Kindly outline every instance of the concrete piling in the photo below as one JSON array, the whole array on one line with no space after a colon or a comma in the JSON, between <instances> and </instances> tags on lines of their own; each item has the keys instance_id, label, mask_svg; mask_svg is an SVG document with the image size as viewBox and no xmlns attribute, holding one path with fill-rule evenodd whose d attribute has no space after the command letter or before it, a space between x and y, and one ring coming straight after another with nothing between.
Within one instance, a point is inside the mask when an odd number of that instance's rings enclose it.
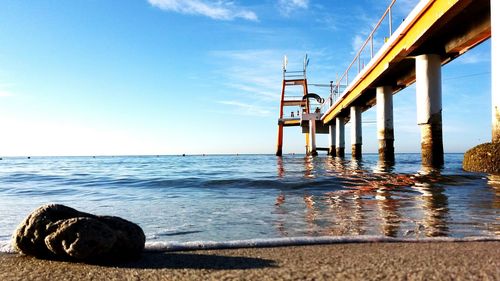
<instances>
[{"instance_id":1,"label":"concrete piling","mask_svg":"<svg viewBox=\"0 0 500 281\"><path fill-rule=\"evenodd\" d=\"M336 119L336 156L339 157L344 157L345 155L345 120L343 116L337 116Z\"/></svg>"},{"instance_id":2,"label":"concrete piling","mask_svg":"<svg viewBox=\"0 0 500 281\"><path fill-rule=\"evenodd\" d=\"M356 159L360 159L362 156L362 124L361 120L362 112L361 107L357 106L351 106L350 110L351 114L350 117L352 126L351 129L351 145L352 157Z\"/></svg>"},{"instance_id":3,"label":"concrete piling","mask_svg":"<svg viewBox=\"0 0 500 281\"><path fill-rule=\"evenodd\" d=\"M441 81L441 60L439 55L433 54L424 54L416 57L416 91L417 113L417 122L421 129L421 143L422 163L424 166L439 167L444 164L444 158L442 132L442 104Z\"/></svg>"},{"instance_id":4,"label":"concrete piling","mask_svg":"<svg viewBox=\"0 0 500 281\"><path fill-rule=\"evenodd\" d=\"M329 149L328 154L332 156L336 156L336 126L334 125L330 125L329 128Z\"/></svg>"},{"instance_id":5,"label":"concrete piling","mask_svg":"<svg viewBox=\"0 0 500 281\"><path fill-rule=\"evenodd\" d=\"M393 114L392 87L388 86L383 86L381 87L377 87L376 91L377 111L377 131L379 159L382 162L386 162L390 163L395 161L394 148L394 137Z\"/></svg>"}]
</instances>

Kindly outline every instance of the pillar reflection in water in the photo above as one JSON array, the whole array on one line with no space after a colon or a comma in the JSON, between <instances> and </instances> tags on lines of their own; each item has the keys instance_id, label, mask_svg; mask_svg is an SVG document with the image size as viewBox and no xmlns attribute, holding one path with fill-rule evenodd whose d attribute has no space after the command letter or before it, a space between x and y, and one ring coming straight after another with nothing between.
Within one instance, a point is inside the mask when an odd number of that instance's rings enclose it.
<instances>
[{"instance_id":1,"label":"pillar reflection in water","mask_svg":"<svg viewBox=\"0 0 500 281\"><path fill-rule=\"evenodd\" d=\"M370 234L397 237L409 233L415 236L446 236L448 232L448 199L444 192L444 188L436 183L444 181L437 170L424 169L415 175L393 173L394 166L379 161L377 167L368 167L373 171L363 170L363 162L354 159L344 160L334 157L319 158L307 157L294 159L301 162L303 176L300 185L304 190L283 190L276 195L275 208L275 214L279 216L276 222L276 230L283 235L355 235ZM278 176L285 174L286 159L278 159ZM418 190L418 195L414 196L409 190ZM329 174L328 179L322 179L322 174ZM325 188L324 192L317 188Z\"/></svg>"},{"instance_id":2,"label":"pillar reflection in water","mask_svg":"<svg viewBox=\"0 0 500 281\"><path fill-rule=\"evenodd\" d=\"M304 157L304 177L307 178L314 178L314 159L316 159L312 156L308 156Z\"/></svg>"},{"instance_id":3,"label":"pillar reflection in water","mask_svg":"<svg viewBox=\"0 0 500 281\"><path fill-rule=\"evenodd\" d=\"M337 176L342 173L342 171L345 169L342 158L330 156L326 158L325 159L325 169L330 176Z\"/></svg>"},{"instance_id":4,"label":"pillar reflection in water","mask_svg":"<svg viewBox=\"0 0 500 281\"><path fill-rule=\"evenodd\" d=\"M415 177L415 181L414 188L421 193L420 200L423 217L418 226L418 231L423 233L426 237L447 236L449 231L448 226L449 211L448 206L448 198L444 192L444 188L438 184L441 170L424 167Z\"/></svg>"},{"instance_id":5,"label":"pillar reflection in water","mask_svg":"<svg viewBox=\"0 0 500 281\"><path fill-rule=\"evenodd\" d=\"M401 216L398 211L398 200L392 198L390 190L386 187L380 187L377 191L375 197L377 201L378 210L381 218L380 228L383 235L394 237L397 237L398 232L401 221Z\"/></svg>"},{"instance_id":6,"label":"pillar reflection in water","mask_svg":"<svg viewBox=\"0 0 500 281\"><path fill-rule=\"evenodd\" d=\"M281 235L282 236L288 236L285 225L285 221L284 218L287 214L286 210L280 207L285 203L286 198L284 193L282 192L277 196L275 206L276 206L275 210L275 214L279 215L278 216L278 219L274 224L277 230Z\"/></svg>"},{"instance_id":7,"label":"pillar reflection in water","mask_svg":"<svg viewBox=\"0 0 500 281\"><path fill-rule=\"evenodd\" d=\"M344 191L342 192L333 192L329 193L325 201L328 206L328 211L331 212L330 224L324 232L325 235L332 235L336 236L349 235L361 235L365 234L364 222L365 222L364 208L363 207L364 203L362 198L358 192L348 192Z\"/></svg>"},{"instance_id":8,"label":"pillar reflection in water","mask_svg":"<svg viewBox=\"0 0 500 281\"><path fill-rule=\"evenodd\" d=\"M288 234L286 230L284 217L287 215L287 211L284 209L279 207L284 204L286 199L285 195L282 190L278 195L277 195L275 204L276 208L275 207L275 212L278 216L277 220L274 224L277 230L281 235L285 237L289 235ZM277 157L277 164L276 162L277 170L277 174L278 178L282 178L285 176L285 172L283 160L283 157L279 156L281 157Z\"/></svg>"},{"instance_id":9,"label":"pillar reflection in water","mask_svg":"<svg viewBox=\"0 0 500 281\"><path fill-rule=\"evenodd\" d=\"M378 211L380 218L380 229L382 234L388 236L397 237L402 219L401 215L398 211L399 201L393 198L391 193L393 186L403 185L407 182L402 182L398 178L394 179L392 173L394 169L394 162L392 161L379 160L376 167L373 170L374 174L380 175L383 179L377 189L376 192L375 198L377 202Z\"/></svg>"},{"instance_id":10,"label":"pillar reflection in water","mask_svg":"<svg viewBox=\"0 0 500 281\"><path fill-rule=\"evenodd\" d=\"M358 159L352 158L350 162L349 169L354 172L357 173L361 172L362 168L362 161Z\"/></svg>"},{"instance_id":11,"label":"pillar reflection in water","mask_svg":"<svg viewBox=\"0 0 500 281\"><path fill-rule=\"evenodd\" d=\"M283 164L283 158L281 157L277 157L277 174L279 178L283 178L285 174L285 170Z\"/></svg>"},{"instance_id":12,"label":"pillar reflection in water","mask_svg":"<svg viewBox=\"0 0 500 281\"><path fill-rule=\"evenodd\" d=\"M310 235L314 235L318 233L318 228L316 223L316 219L318 214L318 212L315 207L316 202L314 201L315 199L312 195L304 194L303 198L306 209L305 217L305 221L307 225L307 233Z\"/></svg>"},{"instance_id":13,"label":"pillar reflection in water","mask_svg":"<svg viewBox=\"0 0 500 281\"><path fill-rule=\"evenodd\" d=\"M324 200L322 196L313 195L308 192L307 183L303 192L295 190L288 192L281 191L277 196L275 202L275 209L274 213L277 215L277 219L274 223L276 229L282 236L297 235L323 235L322 230L324 226L318 223L317 218L322 210L316 207L317 203L321 204L323 202L316 202L316 200ZM303 177L306 183L310 180L314 183L315 174L321 163L315 163L315 161L323 161L318 158L310 156L303 157L302 165ZM283 175L285 170L283 160L277 160L278 172L278 176ZM302 217L300 221L296 220L300 217ZM303 186L300 182L298 186Z\"/></svg>"},{"instance_id":14,"label":"pillar reflection in water","mask_svg":"<svg viewBox=\"0 0 500 281\"><path fill-rule=\"evenodd\" d=\"M488 176L488 186L485 186L485 180L478 176L448 174L446 169L441 176L441 171L424 167L417 173L398 173L394 166L379 161L377 167L371 166L378 162L360 161L330 157L283 157L276 160L277 177L276 190L270 203L273 208L272 214L276 231L283 236L320 235L356 235L363 234L399 237L415 237L450 236L473 236L479 234L489 236L500 235L500 225L495 217L500 207L500 176Z\"/></svg>"},{"instance_id":15,"label":"pillar reflection in water","mask_svg":"<svg viewBox=\"0 0 500 281\"><path fill-rule=\"evenodd\" d=\"M492 187L497 193L495 194L499 195L500 189L500 175L488 175L488 185ZM498 196L497 199L500 199Z\"/></svg>"},{"instance_id":16,"label":"pillar reflection in water","mask_svg":"<svg viewBox=\"0 0 500 281\"><path fill-rule=\"evenodd\" d=\"M488 175L488 185L493 189L496 196L494 198L492 204L492 209L500 210L500 175ZM496 235L500 235L500 223L498 218L497 217L497 222L492 224L488 225L488 230Z\"/></svg>"},{"instance_id":17,"label":"pillar reflection in water","mask_svg":"<svg viewBox=\"0 0 500 281\"><path fill-rule=\"evenodd\" d=\"M330 235L361 235L365 234L365 223L366 217L364 205L365 203L362 196L363 190L354 188L353 190L342 190L330 192L326 194L328 196L326 201L332 214L331 226L327 233ZM338 157L329 163L331 163L331 167L335 174L336 178L345 183L352 183L358 181L359 176L356 176L363 173L361 161L353 158L349 162Z\"/></svg>"},{"instance_id":18,"label":"pillar reflection in water","mask_svg":"<svg viewBox=\"0 0 500 281\"><path fill-rule=\"evenodd\" d=\"M355 192L352 197L352 203L353 207L352 220L353 223L352 228L352 234L361 235L365 234L365 232L363 226L365 218L363 210L363 207L364 203L362 197L361 197L359 192Z\"/></svg>"},{"instance_id":19,"label":"pillar reflection in water","mask_svg":"<svg viewBox=\"0 0 500 281\"><path fill-rule=\"evenodd\" d=\"M387 161L379 160L373 171L376 174L385 174L392 173L394 170L394 162L390 161Z\"/></svg>"},{"instance_id":20,"label":"pillar reflection in water","mask_svg":"<svg viewBox=\"0 0 500 281\"><path fill-rule=\"evenodd\" d=\"M365 234L366 211L364 207L364 200L362 196L363 190L348 190L343 189L334 191L328 190L322 194L313 196L308 194L304 195L304 201L306 208L306 222L308 226L308 233L312 233L320 235L360 235ZM312 161L319 161L318 157L312 160L305 161L306 171L312 166L317 169L323 165L325 172L332 176L330 180L333 186L343 186L342 182L348 179L352 179L354 175L361 173L361 162L357 160L347 161L337 157L327 157L322 162L314 164ZM313 177L309 173L307 177Z\"/></svg>"}]
</instances>

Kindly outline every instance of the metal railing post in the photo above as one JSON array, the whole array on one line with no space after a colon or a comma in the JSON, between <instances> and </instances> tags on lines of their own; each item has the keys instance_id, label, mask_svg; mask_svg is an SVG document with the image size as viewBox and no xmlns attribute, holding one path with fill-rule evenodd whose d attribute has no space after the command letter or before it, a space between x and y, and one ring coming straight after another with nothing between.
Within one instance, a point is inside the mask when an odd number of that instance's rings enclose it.
<instances>
[{"instance_id":1,"label":"metal railing post","mask_svg":"<svg viewBox=\"0 0 500 281\"><path fill-rule=\"evenodd\" d=\"M392 0L388 7L382 16L377 23L373 28L371 32L366 39L347 68L341 76L336 78L336 91L330 94L333 103L342 96L343 92L341 92L342 83L345 82L345 86L344 90L346 90L349 85L349 71L354 68L354 63L355 65L357 59L358 69L358 74L366 67L365 60L361 61L361 56L365 50L367 52L367 45L370 44L370 60L368 63L374 58L375 50L374 41L374 37L376 32L380 27L383 21L388 17L389 23L389 38L393 33L393 28L392 9L397 0Z\"/></svg>"},{"instance_id":2,"label":"metal railing post","mask_svg":"<svg viewBox=\"0 0 500 281\"><path fill-rule=\"evenodd\" d=\"M389 37L391 37L393 32L392 29L392 6L390 6L389 9Z\"/></svg>"},{"instance_id":3,"label":"metal railing post","mask_svg":"<svg viewBox=\"0 0 500 281\"><path fill-rule=\"evenodd\" d=\"M371 44L371 59L373 58L374 54L374 50L373 37L373 33L370 38Z\"/></svg>"}]
</instances>

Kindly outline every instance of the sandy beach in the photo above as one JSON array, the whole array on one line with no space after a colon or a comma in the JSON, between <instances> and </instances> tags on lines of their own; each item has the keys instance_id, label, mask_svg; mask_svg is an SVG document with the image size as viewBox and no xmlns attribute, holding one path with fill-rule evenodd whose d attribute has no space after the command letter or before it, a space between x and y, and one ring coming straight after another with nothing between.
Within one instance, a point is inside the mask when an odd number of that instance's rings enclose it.
<instances>
[{"instance_id":1,"label":"sandy beach","mask_svg":"<svg viewBox=\"0 0 500 281\"><path fill-rule=\"evenodd\" d=\"M431 243L381 243L341 244L261 248L253 248L155 253L146 251L141 259L133 262L114 264L90 264L43 260L15 254L0 254L0 280L500 280L500 242L433 242Z\"/></svg>"}]
</instances>

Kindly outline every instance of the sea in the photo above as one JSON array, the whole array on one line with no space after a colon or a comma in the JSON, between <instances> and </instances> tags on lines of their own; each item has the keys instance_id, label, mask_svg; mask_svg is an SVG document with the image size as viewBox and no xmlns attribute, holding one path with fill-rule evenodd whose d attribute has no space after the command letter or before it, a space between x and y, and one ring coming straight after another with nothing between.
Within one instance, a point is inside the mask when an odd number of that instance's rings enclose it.
<instances>
[{"instance_id":1,"label":"sea","mask_svg":"<svg viewBox=\"0 0 500 281\"><path fill-rule=\"evenodd\" d=\"M445 154L445 167L436 170L422 167L420 154L397 154L394 166L379 163L377 154L364 154L362 160L347 158L343 159L322 155L315 157L289 154L279 158L273 155L210 155L138 156L42 157L3 157L0 161L0 246L6 249L16 227L29 213L40 205L52 203L62 204L93 214L118 216L139 224L145 232L147 243L165 242L224 241L305 237L352 237L370 235L401 238L452 237L458 238L477 237L498 237L500 233L500 178L488 174L467 172L461 169L463 154Z\"/></svg>"}]
</instances>

